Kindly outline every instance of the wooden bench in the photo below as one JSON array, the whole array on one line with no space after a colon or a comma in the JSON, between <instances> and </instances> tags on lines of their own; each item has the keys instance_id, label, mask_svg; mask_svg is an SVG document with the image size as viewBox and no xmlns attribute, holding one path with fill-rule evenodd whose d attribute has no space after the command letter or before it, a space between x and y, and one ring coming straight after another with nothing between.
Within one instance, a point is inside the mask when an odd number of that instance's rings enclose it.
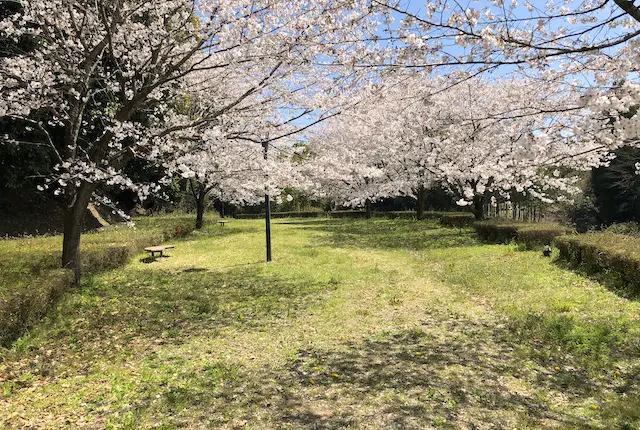
<instances>
[{"instance_id":1,"label":"wooden bench","mask_svg":"<svg viewBox=\"0 0 640 430\"><path fill-rule=\"evenodd\" d=\"M219 223L220 223L223 228L225 224L226 223L229 221L225 220L220 220Z\"/></svg>"},{"instance_id":2,"label":"wooden bench","mask_svg":"<svg viewBox=\"0 0 640 430\"><path fill-rule=\"evenodd\" d=\"M144 250L150 252L152 257L155 257L155 253L159 253L161 257L164 256L163 252L168 249L172 249L175 248L175 245L163 245L159 246L155 246L143 248L146 249Z\"/></svg>"}]
</instances>

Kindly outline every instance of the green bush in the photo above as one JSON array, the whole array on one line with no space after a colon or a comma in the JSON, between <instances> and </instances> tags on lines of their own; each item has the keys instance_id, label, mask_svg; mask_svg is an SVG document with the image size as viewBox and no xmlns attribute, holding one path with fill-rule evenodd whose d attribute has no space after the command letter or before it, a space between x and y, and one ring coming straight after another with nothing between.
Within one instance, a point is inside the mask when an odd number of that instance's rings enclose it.
<instances>
[{"instance_id":1,"label":"green bush","mask_svg":"<svg viewBox=\"0 0 640 430\"><path fill-rule=\"evenodd\" d=\"M365 218L367 214L367 212L366 211L356 210L343 210L339 211L333 211L329 212L330 217L335 218Z\"/></svg>"},{"instance_id":2,"label":"green bush","mask_svg":"<svg viewBox=\"0 0 640 430\"><path fill-rule=\"evenodd\" d=\"M30 328L45 315L52 305L73 283L73 271L62 269L50 270L41 276L34 276L26 280L4 281L0 285L0 345L5 345L19 337L25 330Z\"/></svg>"},{"instance_id":3,"label":"green bush","mask_svg":"<svg viewBox=\"0 0 640 430\"><path fill-rule=\"evenodd\" d=\"M612 274L630 286L631 292L635 295L640 294L640 238L607 232L589 233L578 235L565 235L556 238L555 244L560 251L560 258L565 260L592 273L601 273Z\"/></svg>"},{"instance_id":4,"label":"green bush","mask_svg":"<svg viewBox=\"0 0 640 430\"><path fill-rule=\"evenodd\" d=\"M640 238L640 223L634 222L627 222L623 223L619 223L613 224L611 226L607 227L605 231L613 233L631 236L635 237Z\"/></svg>"},{"instance_id":5,"label":"green bush","mask_svg":"<svg viewBox=\"0 0 640 430\"><path fill-rule=\"evenodd\" d=\"M327 216L327 213L319 211L292 211L288 212L271 212L271 218L307 218L322 217ZM239 214L234 217L240 219L261 219L265 218L266 214L264 213L257 214Z\"/></svg>"},{"instance_id":6,"label":"green bush","mask_svg":"<svg viewBox=\"0 0 640 430\"><path fill-rule=\"evenodd\" d=\"M340 210L338 211L325 212L315 211L289 212L272 212L271 218L308 218L329 216L333 218L366 218L366 211L358 210ZM416 211L377 211L373 213L373 217L378 218L401 219L416 219ZM453 214L467 216L466 213L445 212L433 211L425 211L423 215L424 219L439 219L444 216ZM239 214L235 216L238 219L263 219L265 216L264 212L259 214Z\"/></svg>"},{"instance_id":7,"label":"green bush","mask_svg":"<svg viewBox=\"0 0 640 430\"><path fill-rule=\"evenodd\" d=\"M414 211L377 211L372 215L377 218L402 219L416 219L418 214ZM439 219L443 216L451 213L452 212L430 211L425 211L423 214L423 219Z\"/></svg>"},{"instance_id":8,"label":"green bush","mask_svg":"<svg viewBox=\"0 0 640 430\"><path fill-rule=\"evenodd\" d=\"M416 215L415 211L373 211L373 217L376 218L401 219L415 219Z\"/></svg>"},{"instance_id":9,"label":"green bush","mask_svg":"<svg viewBox=\"0 0 640 430\"><path fill-rule=\"evenodd\" d=\"M440 216L440 223L445 226L450 227L464 227L472 225L476 221L474 215L470 213L464 212L450 212L452 213L447 213Z\"/></svg>"},{"instance_id":10,"label":"green bush","mask_svg":"<svg viewBox=\"0 0 640 430\"><path fill-rule=\"evenodd\" d=\"M507 243L514 241L528 248L535 248L552 244L557 236L565 235L571 231L567 228L558 224L546 223L534 223L492 220L475 223L474 227L481 240L494 243Z\"/></svg>"}]
</instances>

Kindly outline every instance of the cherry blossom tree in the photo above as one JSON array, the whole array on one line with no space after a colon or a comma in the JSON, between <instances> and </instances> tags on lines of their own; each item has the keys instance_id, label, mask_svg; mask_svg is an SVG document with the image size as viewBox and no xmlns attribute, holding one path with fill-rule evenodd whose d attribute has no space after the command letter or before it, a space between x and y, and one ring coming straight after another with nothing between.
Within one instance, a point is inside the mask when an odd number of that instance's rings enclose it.
<instances>
[{"instance_id":1,"label":"cherry blossom tree","mask_svg":"<svg viewBox=\"0 0 640 430\"><path fill-rule=\"evenodd\" d=\"M372 115L382 111L369 109L369 105L365 105L360 108L345 112L329 121L322 131L314 134L308 147L309 156L301 168L307 178L306 191L318 198L328 197L339 202L344 206L364 207L369 218L372 214L372 203L381 198L393 195L398 191L390 183L385 167L389 152L394 150L392 142L387 142L382 135L375 135L370 125L377 120Z\"/></svg>"},{"instance_id":2,"label":"cherry blossom tree","mask_svg":"<svg viewBox=\"0 0 640 430\"><path fill-rule=\"evenodd\" d=\"M98 185L104 183L132 188L143 195L154 191L157 184L136 185L121 169L134 156L162 162L185 142L176 136L185 131L216 129L221 118L243 108L243 104L257 95L267 93L273 81L296 90L295 79L302 66L311 67L317 58L334 58L341 64L353 64L369 53L369 48L359 44L376 22L369 19L371 12L364 0L321 0L293 2L281 0L167 0L162 2L147 0L33 0L26 3L24 9L0 21L0 33L5 39L18 40L26 36L35 38L38 42L34 50L0 60L0 115L20 120L37 133L57 159L57 174L43 185L54 188L65 197L64 234L62 264L74 270L78 281L80 276L79 251L82 219ZM220 91L200 92L210 100L197 117L190 117L176 108L188 90L188 77L194 73L208 74L208 89L224 88L240 76L247 78L233 96L216 99ZM308 85L340 84L340 73L333 69ZM5 144L13 139L3 135Z\"/></svg>"},{"instance_id":3,"label":"cherry blossom tree","mask_svg":"<svg viewBox=\"0 0 640 430\"><path fill-rule=\"evenodd\" d=\"M573 86L574 90L582 92L583 97L576 99L574 108L590 110L592 115L575 128L576 138L599 143L601 147L591 146L595 152L603 148L614 149L621 145L636 145L640 116L625 117L621 116L640 101L638 73L640 37L640 7L635 2L626 0L590 0L537 2L529 0L496 0L469 3L429 1L419 11L405 0L372 0L374 7L391 12L398 22L387 28L385 54L364 62L359 66L428 70L440 70L443 74L451 70L464 71L474 75L496 71L501 74L518 73L536 77L546 82ZM604 111L611 111L612 121L604 122L599 120Z\"/></svg>"},{"instance_id":4,"label":"cherry blossom tree","mask_svg":"<svg viewBox=\"0 0 640 430\"><path fill-rule=\"evenodd\" d=\"M459 76L432 78L424 73L402 73L387 80L387 90L383 95L369 99L354 112L346 113L331 121L330 127L325 128L326 136L319 136L310 146L315 156L309 166L316 176L338 188L346 201L358 202L396 195L412 195L418 200L418 213L424 204L424 189L435 183L443 184L458 197L458 205L468 206L478 218L483 217L483 205L492 197L509 198L512 193L524 193L545 201L565 198L576 190L574 176L563 174L567 169L584 170L605 162L608 151L598 144L575 140L574 123L583 118L582 113L571 108L563 111L562 106L574 106L575 94L532 79L498 79L491 81L476 77L461 81Z\"/></svg>"}]
</instances>

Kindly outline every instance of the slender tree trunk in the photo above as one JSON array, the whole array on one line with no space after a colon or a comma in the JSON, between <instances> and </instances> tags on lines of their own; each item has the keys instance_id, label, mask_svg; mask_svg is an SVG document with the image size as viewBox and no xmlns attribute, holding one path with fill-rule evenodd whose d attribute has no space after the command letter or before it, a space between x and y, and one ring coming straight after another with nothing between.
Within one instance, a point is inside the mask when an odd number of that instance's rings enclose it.
<instances>
[{"instance_id":1,"label":"slender tree trunk","mask_svg":"<svg viewBox=\"0 0 640 430\"><path fill-rule=\"evenodd\" d=\"M196 224L195 229L201 229L203 225L203 221L205 210L206 197L207 193L206 189L202 186L199 191L197 197L197 209Z\"/></svg>"},{"instance_id":2,"label":"slender tree trunk","mask_svg":"<svg viewBox=\"0 0 640 430\"><path fill-rule=\"evenodd\" d=\"M76 285L79 284L81 275L80 258L80 242L84 220L92 193L96 186L92 184L85 183L76 189L72 196L68 197L69 203L65 206L63 226L63 240L62 267L71 269L74 273L74 281Z\"/></svg>"},{"instance_id":3,"label":"slender tree trunk","mask_svg":"<svg viewBox=\"0 0 640 430\"><path fill-rule=\"evenodd\" d=\"M372 207L372 203L370 199L366 199L365 203L366 217L368 219L372 218L372 214L373 212Z\"/></svg>"},{"instance_id":4,"label":"slender tree trunk","mask_svg":"<svg viewBox=\"0 0 640 430\"><path fill-rule=\"evenodd\" d=\"M476 219L476 220L480 220L484 219L484 205L485 197L483 196L474 196L473 200L472 211Z\"/></svg>"},{"instance_id":5,"label":"slender tree trunk","mask_svg":"<svg viewBox=\"0 0 640 430\"><path fill-rule=\"evenodd\" d=\"M416 215L418 220L422 220L424 217L424 211L426 196L426 191L424 187L423 186L419 186L415 193L416 195L417 202L416 207Z\"/></svg>"}]
</instances>

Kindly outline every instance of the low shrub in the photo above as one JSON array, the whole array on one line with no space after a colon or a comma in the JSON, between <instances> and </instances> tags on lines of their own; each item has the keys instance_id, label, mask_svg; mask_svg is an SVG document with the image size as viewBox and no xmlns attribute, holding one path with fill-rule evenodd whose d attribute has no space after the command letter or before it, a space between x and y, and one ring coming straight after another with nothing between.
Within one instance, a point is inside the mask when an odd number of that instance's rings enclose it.
<instances>
[{"instance_id":1,"label":"low shrub","mask_svg":"<svg viewBox=\"0 0 640 430\"><path fill-rule=\"evenodd\" d=\"M619 223L613 224L607 227L605 231L612 233L626 235L635 237L640 238L640 223L636 222L626 222L624 223Z\"/></svg>"},{"instance_id":2,"label":"low shrub","mask_svg":"<svg viewBox=\"0 0 640 430\"><path fill-rule=\"evenodd\" d=\"M416 211L374 211L372 217L377 218L400 219L416 219Z\"/></svg>"},{"instance_id":3,"label":"low shrub","mask_svg":"<svg viewBox=\"0 0 640 430\"><path fill-rule=\"evenodd\" d=\"M271 218L303 218L324 217L328 216L334 218L366 218L366 211L360 210L340 210L328 212L313 211L293 212L272 212ZM374 218L405 219L417 219L416 211L377 211L372 214ZM423 219L439 219L446 215L460 215L467 216L467 213L446 212L432 211L425 211L423 215ZM258 214L237 214L234 218L241 219L262 219L266 216L263 212Z\"/></svg>"},{"instance_id":4,"label":"low shrub","mask_svg":"<svg viewBox=\"0 0 640 430\"><path fill-rule=\"evenodd\" d=\"M565 235L556 238L555 244L560 251L560 258L591 273L601 273L612 274L631 287L630 292L635 295L640 294L640 238L608 232L599 232L576 235Z\"/></svg>"},{"instance_id":5,"label":"low shrub","mask_svg":"<svg viewBox=\"0 0 640 430\"><path fill-rule=\"evenodd\" d=\"M417 215L416 211L387 211L383 212L374 212L373 216L378 218L401 219L417 219ZM423 214L423 219L439 219L443 216L451 213L452 212L432 211L424 211Z\"/></svg>"},{"instance_id":6,"label":"low shrub","mask_svg":"<svg viewBox=\"0 0 640 430\"><path fill-rule=\"evenodd\" d=\"M537 248L546 245L551 245L556 237L567 234L571 231L563 226L557 224L547 223L535 223L504 221L497 221L485 221L476 223L474 227L481 240L494 243L507 243L514 241L528 248Z\"/></svg>"},{"instance_id":7,"label":"low shrub","mask_svg":"<svg viewBox=\"0 0 640 430\"><path fill-rule=\"evenodd\" d=\"M343 210L339 211L333 211L329 212L329 216L333 218L366 218L367 214L367 212L366 211L356 210Z\"/></svg>"},{"instance_id":8,"label":"low shrub","mask_svg":"<svg viewBox=\"0 0 640 430\"><path fill-rule=\"evenodd\" d=\"M439 218L442 225L449 227L464 227L472 225L476 220L474 215L470 213L464 212L453 212L444 214Z\"/></svg>"},{"instance_id":9,"label":"low shrub","mask_svg":"<svg viewBox=\"0 0 640 430\"><path fill-rule=\"evenodd\" d=\"M234 218L239 219L261 219L265 217L265 214L263 213L261 214L236 214L234 217Z\"/></svg>"},{"instance_id":10,"label":"low shrub","mask_svg":"<svg viewBox=\"0 0 640 430\"><path fill-rule=\"evenodd\" d=\"M291 211L287 212L271 212L271 218L307 218L322 217L327 216L327 213L318 211ZM259 214L237 214L234 218L241 219L262 219L266 217L265 213L261 213Z\"/></svg>"},{"instance_id":11,"label":"low shrub","mask_svg":"<svg viewBox=\"0 0 640 430\"><path fill-rule=\"evenodd\" d=\"M155 242L164 241L174 238L180 238L188 235L195 230L195 215L191 214L190 215L149 217L142 217L134 219L136 229L144 232L148 234L162 234ZM218 218L214 215L207 215L205 222L215 222Z\"/></svg>"},{"instance_id":12,"label":"low shrub","mask_svg":"<svg viewBox=\"0 0 640 430\"><path fill-rule=\"evenodd\" d=\"M9 281L3 281L0 285L0 345L5 345L16 339L26 330L30 328L45 315L52 305L73 283L73 272L65 269L55 269L38 276L34 276L25 280Z\"/></svg>"}]
</instances>

